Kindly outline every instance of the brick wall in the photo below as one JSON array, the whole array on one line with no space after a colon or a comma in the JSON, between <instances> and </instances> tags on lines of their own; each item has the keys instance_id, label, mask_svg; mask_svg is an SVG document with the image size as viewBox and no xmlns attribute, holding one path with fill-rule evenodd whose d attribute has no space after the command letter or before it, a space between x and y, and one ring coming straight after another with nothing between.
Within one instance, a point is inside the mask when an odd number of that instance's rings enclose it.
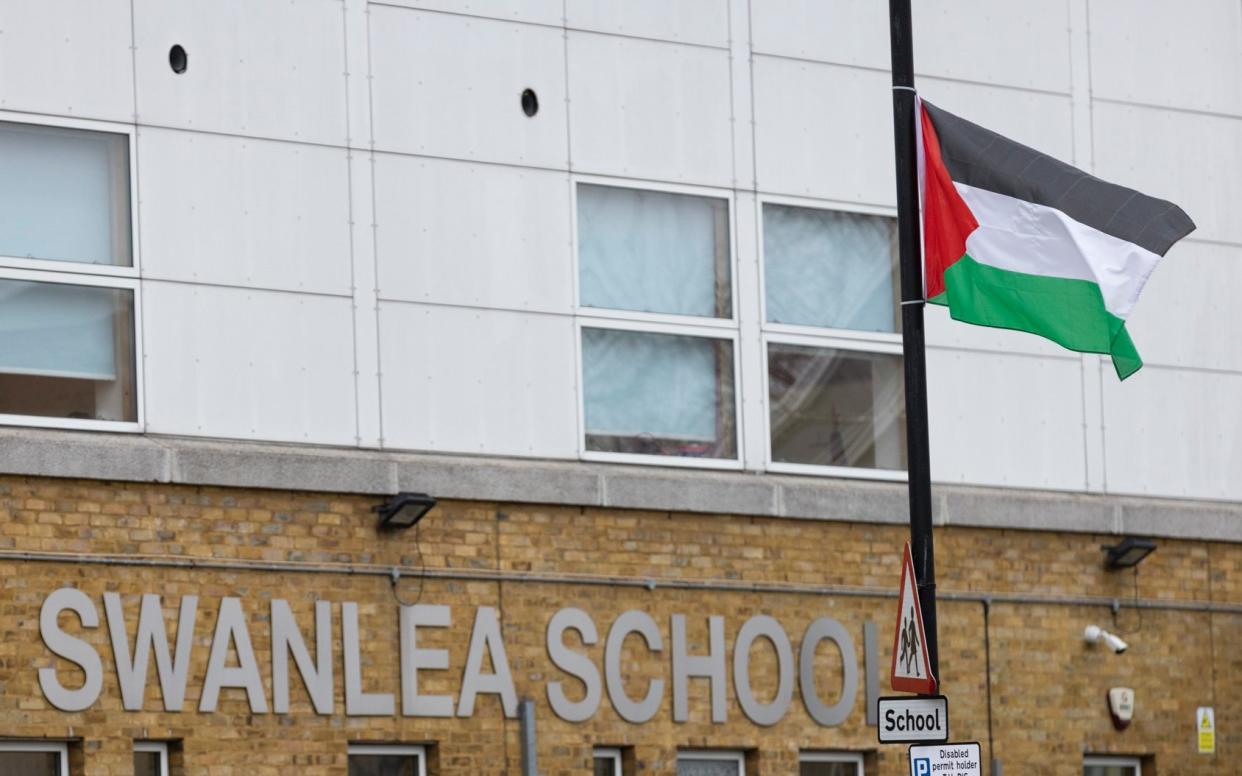
<instances>
[{"instance_id":1,"label":"brick wall","mask_svg":"<svg viewBox=\"0 0 1242 776\"><path fill-rule=\"evenodd\" d=\"M476 606L497 607L518 696L536 700L540 772L548 776L589 773L592 745L632 746L640 775L673 773L679 747L746 749L758 775L795 774L801 748L870 751L868 773L906 773L904 746L877 747L875 729L865 725L863 623L879 623L882 690L885 694L895 600L879 595L816 595L816 585L895 591L905 527L899 526L466 502L441 503L415 531L377 536L369 497L9 477L0 481L0 736L74 738L83 775L129 774L132 739L178 739L187 776L345 775L348 742L432 743L435 774L520 773L519 722L504 718L497 696L480 695L471 719L345 716L339 606L333 606L335 715L317 716L292 666L290 714L252 714L241 689L223 689L216 712L196 712L220 597L241 596L270 707L271 673L268 609L272 598L288 599L312 651L314 601L358 602L365 690L392 692L400 712L397 606L388 577L347 573L347 568L404 567L397 591L402 600L452 605L452 627L420 631L420 647L450 649L450 670L422 674L421 693L458 694ZM993 747L1009 774L1078 774L1084 751L1150 755L1157 773L1229 773L1242 744L1241 614L1122 607L1115 619L1107 606L992 602L990 612ZM770 729L751 724L735 701L730 660L726 723L711 723L707 680L690 680L688 722L673 723L670 686L654 719L639 726L621 721L606 698L587 723L558 720L547 703L546 682L560 679L574 699L581 685L552 666L545 647L547 618L568 605L588 611L600 633L600 643L585 648L571 635L566 641L601 666L606 628L622 610L642 609L659 623L665 652L652 656L629 639L623 657L629 694L640 696L651 678L669 679L669 615L686 614L691 654L707 651L707 614L724 616L729 657L738 627L755 613L779 619L797 647L805 626L820 615L838 619L853 637L859 668L858 698L845 724L827 729L811 721L797 692L785 718ZM943 527L935 536L941 594L1075 596L1242 604L1242 546L1168 540L1134 573L1102 571L1099 536ZM181 596L200 596L185 711L165 714L153 666L142 712L122 709L102 603L105 591L122 594L132 640L141 593L161 593L171 642ZM979 600L941 600L941 672L955 740L979 740L989 758L984 606ZM69 614L61 625L95 646L104 661L103 695L86 711L67 713L50 707L38 686L37 669L56 664L62 684L77 687L82 672L51 654L39 638L39 609L49 593L66 585L82 589L100 611L101 627L83 630ZM1133 686L1137 694L1135 721L1124 733L1111 729L1104 692L1112 685ZM73 555L183 562L280 564L263 570L74 563ZM773 651L760 641L751 650L751 679L761 702L772 698L778 672ZM1218 735L1216 756L1196 754L1193 715L1198 705L1215 705ZM839 692L841 656L826 644L815 655L820 694L831 703ZM1082 645L1081 630L1092 622L1123 634L1132 646L1123 656ZM410 570L423 566L462 577L417 579ZM65 553L63 560L22 560L19 552ZM698 581L714 589L682 589L668 583ZM337 573L308 573L338 563Z\"/></svg>"}]
</instances>

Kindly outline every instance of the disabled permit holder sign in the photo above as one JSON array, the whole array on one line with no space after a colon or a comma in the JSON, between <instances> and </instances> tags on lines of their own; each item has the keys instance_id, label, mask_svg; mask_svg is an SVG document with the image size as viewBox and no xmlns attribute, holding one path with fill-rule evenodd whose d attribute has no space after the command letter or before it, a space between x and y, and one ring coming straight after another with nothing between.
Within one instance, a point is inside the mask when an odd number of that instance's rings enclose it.
<instances>
[{"instance_id":1,"label":"disabled permit holder sign","mask_svg":"<svg viewBox=\"0 0 1242 776\"><path fill-rule=\"evenodd\" d=\"M911 776L981 776L981 750L979 742L951 743L932 745L917 745L909 747L910 772Z\"/></svg>"}]
</instances>

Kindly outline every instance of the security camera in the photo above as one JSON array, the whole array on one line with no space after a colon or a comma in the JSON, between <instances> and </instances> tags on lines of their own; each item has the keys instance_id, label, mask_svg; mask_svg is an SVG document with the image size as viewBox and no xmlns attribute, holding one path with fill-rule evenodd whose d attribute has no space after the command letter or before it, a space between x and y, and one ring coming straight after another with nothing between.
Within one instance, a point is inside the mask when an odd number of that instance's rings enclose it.
<instances>
[{"instance_id":1,"label":"security camera","mask_svg":"<svg viewBox=\"0 0 1242 776\"><path fill-rule=\"evenodd\" d=\"M1095 625L1088 625L1084 631L1084 639L1087 643L1094 644L1102 641L1114 652L1119 654L1125 652L1129 645L1119 637Z\"/></svg>"}]
</instances>

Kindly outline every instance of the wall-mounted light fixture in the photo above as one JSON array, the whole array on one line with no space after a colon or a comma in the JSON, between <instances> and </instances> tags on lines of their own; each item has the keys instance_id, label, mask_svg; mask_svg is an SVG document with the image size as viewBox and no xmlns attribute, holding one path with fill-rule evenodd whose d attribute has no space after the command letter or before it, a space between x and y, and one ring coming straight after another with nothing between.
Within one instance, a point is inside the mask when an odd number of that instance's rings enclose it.
<instances>
[{"instance_id":1,"label":"wall-mounted light fixture","mask_svg":"<svg viewBox=\"0 0 1242 776\"><path fill-rule=\"evenodd\" d=\"M1116 545L1105 545L1101 547L1101 551L1106 551L1105 565L1108 570L1115 570L1137 566L1146 556L1155 551L1156 545L1152 540L1133 537L1126 537Z\"/></svg>"},{"instance_id":2,"label":"wall-mounted light fixture","mask_svg":"<svg viewBox=\"0 0 1242 776\"><path fill-rule=\"evenodd\" d=\"M401 492L391 497L384 503L373 507L372 510L380 515L380 529L404 529L413 526L437 504L437 500L429 495L422 493Z\"/></svg>"}]
</instances>

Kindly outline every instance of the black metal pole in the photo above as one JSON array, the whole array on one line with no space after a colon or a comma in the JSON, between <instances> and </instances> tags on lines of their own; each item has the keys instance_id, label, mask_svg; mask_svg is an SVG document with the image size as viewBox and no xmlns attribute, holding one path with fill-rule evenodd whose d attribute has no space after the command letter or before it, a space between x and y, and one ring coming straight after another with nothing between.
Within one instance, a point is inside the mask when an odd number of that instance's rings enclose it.
<instances>
[{"instance_id":1,"label":"black metal pole","mask_svg":"<svg viewBox=\"0 0 1242 776\"><path fill-rule=\"evenodd\" d=\"M939 679L937 628L927 409L922 262L920 244L914 82L910 0L890 0L890 24L899 248L901 277L901 301L906 412L911 548L932 673Z\"/></svg>"}]
</instances>

